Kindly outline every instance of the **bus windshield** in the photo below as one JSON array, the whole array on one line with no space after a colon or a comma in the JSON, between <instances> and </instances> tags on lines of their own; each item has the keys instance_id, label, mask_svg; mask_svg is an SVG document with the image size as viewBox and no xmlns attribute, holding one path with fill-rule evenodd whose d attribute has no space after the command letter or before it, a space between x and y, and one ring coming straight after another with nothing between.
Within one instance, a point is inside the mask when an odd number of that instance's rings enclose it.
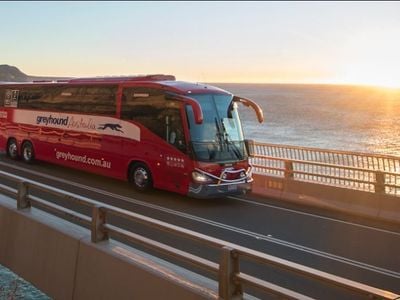
<instances>
[{"instance_id":1,"label":"bus windshield","mask_svg":"<svg viewBox=\"0 0 400 300\"><path fill-rule=\"evenodd\" d=\"M202 109L204 118L202 124L196 124L194 117L193 110L191 106L186 107L188 118L192 152L195 160L206 162L233 162L247 159L247 156L241 124L237 108L237 104L232 101L234 96L223 94L192 94L191 97L198 101Z\"/></svg>"}]
</instances>

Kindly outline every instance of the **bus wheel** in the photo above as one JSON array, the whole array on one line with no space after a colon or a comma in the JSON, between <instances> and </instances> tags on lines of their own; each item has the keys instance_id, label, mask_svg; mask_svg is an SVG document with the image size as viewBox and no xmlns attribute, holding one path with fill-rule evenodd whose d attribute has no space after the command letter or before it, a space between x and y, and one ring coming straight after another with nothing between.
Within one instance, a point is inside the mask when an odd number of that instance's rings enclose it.
<instances>
[{"instance_id":1,"label":"bus wheel","mask_svg":"<svg viewBox=\"0 0 400 300\"><path fill-rule=\"evenodd\" d=\"M152 178L151 173L146 165L142 163L136 163L131 167L130 172L129 180L133 183L135 189L139 191L147 191L152 188Z\"/></svg>"},{"instance_id":2,"label":"bus wheel","mask_svg":"<svg viewBox=\"0 0 400 300\"><path fill-rule=\"evenodd\" d=\"M7 155L12 159L17 159L18 157L18 148L17 143L15 139L11 139L8 141L7 148Z\"/></svg>"},{"instance_id":3,"label":"bus wheel","mask_svg":"<svg viewBox=\"0 0 400 300\"><path fill-rule=\"evenodd\" d=\"M27 141L23 143L22 148L22 155L23 161L27 163L31 163L34 159L34 151L32 143L28 141Z\"/></svg>"}]
</instances>

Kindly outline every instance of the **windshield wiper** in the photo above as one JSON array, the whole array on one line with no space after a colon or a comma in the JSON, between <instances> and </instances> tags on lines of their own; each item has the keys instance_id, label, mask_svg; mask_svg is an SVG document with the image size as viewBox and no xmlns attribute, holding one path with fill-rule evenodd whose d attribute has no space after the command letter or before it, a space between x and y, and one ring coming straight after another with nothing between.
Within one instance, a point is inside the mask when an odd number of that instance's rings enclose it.
<instances>
[{"instance_id":1,"label":"windshield wiper","mask_svg":"<svg viewBox=\"0 0 400 300\"><path fill-rule=\"evenodd\" d=\"M218 121L217 117L215 117L215 123L217 131L216 136L221 147L221 150L224 150L225 133L224 132L221 128L220 123ZM223 128L223 124L222 127Z\"/></svg>"},{"instance_id":2,"label":"windshield wiper","mask_svg":"<svg viewBox=\"0 0 400 300\"><path fill-rule=\"evenodd\" d=\"M240 150L237 145L233 141L229 139L229 135L227 135L225 141L228 146L228 153L229 151L229 146L232 146L233 153L234 153L237 159L242 160L243 158L243 157Z\"/></svg>"},{"instance_id":3,"label":"windshield wiper","mask_svg":"<svg viewBox=\"0 0 400 300\"><path fill-rule=\"evenodd\" d=\"M221 123L223 134L221 131L222 136L221 137L224 143L227 147L227 151L230 152L230 146L232 146L232 150L236 157L236 158L240 160L244 158L243 157L240 150L236 144L231 140L230 136L227 131L224 124L223 120L221 118ZM217 123L217 120L216 121Z\"/></svg>"}]
</instances>

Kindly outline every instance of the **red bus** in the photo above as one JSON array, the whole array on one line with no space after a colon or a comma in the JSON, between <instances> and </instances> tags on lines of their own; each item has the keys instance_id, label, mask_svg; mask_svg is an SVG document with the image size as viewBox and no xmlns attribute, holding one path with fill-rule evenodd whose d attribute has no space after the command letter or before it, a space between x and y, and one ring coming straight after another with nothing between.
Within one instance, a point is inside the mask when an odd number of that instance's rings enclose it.
<instances>
[{"instance_id":1,"label":"red bus","mask_svg":"<svg viewBox=\"0 0 400 300\"><path fill-rule=\"evenodd\" d=\"M238 102L255 109L259 122L263 122L263 113L259 106L251 100L235 96L214 86L177 81L170 75L146 75L127 77L90 78L22 83L0 83L0 149L13 159L21 159L29 164L35 159L54 163L124 180L130 181L137 190L144 191L153 187L175 192L197 198L210 198L244 193L251 189L252 168L248 161L248 155L237 108Z\"/></svg>"}]
</instances>

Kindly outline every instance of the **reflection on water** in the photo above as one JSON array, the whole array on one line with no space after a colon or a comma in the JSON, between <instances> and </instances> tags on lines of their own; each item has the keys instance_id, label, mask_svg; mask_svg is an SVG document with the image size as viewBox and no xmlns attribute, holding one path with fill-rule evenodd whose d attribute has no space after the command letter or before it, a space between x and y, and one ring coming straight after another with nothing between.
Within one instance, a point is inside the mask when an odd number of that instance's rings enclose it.
<instances>
[{"instance_id":1,"label":"reflection on water","mask_svg":"<svg viewBox=\"0 0 400 300\"><path fill-rule=\"evenodd\" d=\"M246 138L254 139L261 142L333 149L376 153L400 156L400 89L389 89L355 86L317 85L268 84L214 84L237 95L253 99L264 109L265 121L262 125L255 121L254 112L247 108L240 108Z\"/></svg>"}]
</instances>

